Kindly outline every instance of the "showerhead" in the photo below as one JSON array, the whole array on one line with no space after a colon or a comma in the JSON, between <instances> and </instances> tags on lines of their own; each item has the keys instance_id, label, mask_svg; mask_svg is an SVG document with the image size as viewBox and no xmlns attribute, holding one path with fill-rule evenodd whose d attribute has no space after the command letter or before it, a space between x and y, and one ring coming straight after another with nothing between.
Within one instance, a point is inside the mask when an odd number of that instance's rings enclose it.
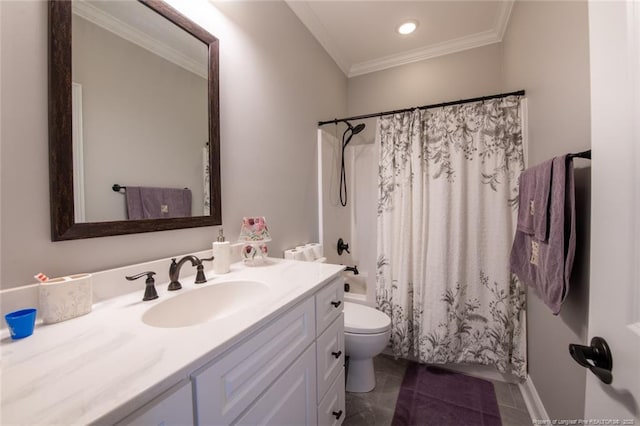
<instances>
[{"instance_id":1,"label":"showerhead","mask_svg":"<svg viewBox=\"0 0 640 426\"><path fill-rule=\"evenodd\" d=\"M350 124L349 122L345 121L348 127L351 131L353 135L360 133L365 128L365 124L364 123L360 123L355 126L355 127Z\"/></svg>"},{"instance_id":2,"label":"showerhead","mask_svg":"<svg viewBox=\"0 0 640 426\"><path fill-rule=\"evenodd\" d=\"M360 123L355 126L351 125L352 124L347 121L345 121L348 127L345 131L343 135L343 150L344 150L350 141L353 136L354 135L360 133L365 128L365 124L364 123ZM345 136L350 132L348 136L345 141Z\"/></svg>"},{"instance_id":3,"label":"showerhead","mask_svg":"<svg viewBox=\"0 0 640 426\"><path fill-rule=\"evenodd\" d=\"M352 130L353 134L357 134L361 132L365 128L365 124L363 123L359 123L361 124L357 124Z\"/></svg>"}]
</instances>

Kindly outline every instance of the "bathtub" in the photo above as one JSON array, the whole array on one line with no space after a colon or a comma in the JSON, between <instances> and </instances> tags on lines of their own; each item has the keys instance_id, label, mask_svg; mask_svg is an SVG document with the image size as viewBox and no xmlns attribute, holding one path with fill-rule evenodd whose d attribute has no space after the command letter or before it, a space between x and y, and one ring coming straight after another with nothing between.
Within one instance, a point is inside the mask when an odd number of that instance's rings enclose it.
<instances>
[{"instance_id":1,"label":"bathtub","mask_svg":"<svg viewBox=\"0 0 640 426\"><path fill-rule=\"evenodd\" d=\"M341 273L345 281L345 284L349 284L350 290L344 294L344 301L351 302L371 306L375 306L375 300L368 297L370 290L368 280L368 274L365 272L361 272L357 275L355 275L349 271L345 271Z\"/></svg>"}]
</instances>

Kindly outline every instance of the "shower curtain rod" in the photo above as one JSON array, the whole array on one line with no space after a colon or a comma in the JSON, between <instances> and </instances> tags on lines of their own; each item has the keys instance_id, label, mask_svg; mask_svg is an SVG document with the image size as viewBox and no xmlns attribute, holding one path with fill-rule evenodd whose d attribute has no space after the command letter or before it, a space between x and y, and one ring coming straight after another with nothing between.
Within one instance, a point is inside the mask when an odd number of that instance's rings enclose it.
<instances>
[{"instance_id":1,"label":"shower curtain rod","mask_svg":"<svg viewBox=\"0 0 640 426\"><path fill-rule=\"evenodd\" d=\"M336 124L340 122L344 122L354 120L359 120L368 118L377 117L412 111L416 109L429 109L449 106L482 101L512 96L525 96L525 90L520 90L512 92L493 95L460 100L441 103L416 107L395 110L369 114L337 119L326 121L319 121L317 126L322 126L326 124Z\"/></svg>"}]
</instances>

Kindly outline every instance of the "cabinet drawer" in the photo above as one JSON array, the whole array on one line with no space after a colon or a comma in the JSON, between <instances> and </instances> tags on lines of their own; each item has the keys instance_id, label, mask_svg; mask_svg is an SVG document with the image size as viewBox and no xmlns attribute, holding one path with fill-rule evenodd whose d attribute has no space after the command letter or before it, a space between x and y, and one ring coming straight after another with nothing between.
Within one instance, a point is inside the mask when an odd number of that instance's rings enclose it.
<instances>
[{"instance_id":1,"label":"cabinet drawer","mask_svg":"<svg viewBox=\"0 0 640 426\"><path fill-rule=\"evenodd\" d=\"M318 426L336 426L341 425L346 415L345 392L345 370L342 368L327 393L318 406Z\"/></svg>"},{"instance_id":2,"label":"cabinet drawer","mask_svg":"<svg viewBox=\"0 0 640 426\"><path fill-rule=\"evenodd\" d=\"M317 340L317 369L318 391L318 401L320 401L344 366L345 362L344 329L344 315L341 313L327 329L322 334Z\"/></svg>"},{"instance_id":3,"label":"cabinet drawer","mask_svg":"<svg viewBox=\"0 0 640 426\"><path fill-rule=\"evenodd\" d=\"M241 414L295 360L314 339L314 299L308 299L239 345L222 357L193 375L195 394L197 420L199 424L229 424Z\"/></svg>"},{"instance_id":4,"label":"cabinet drawer","mask_svg":"<svg viewBox=\"0 0 640 426\"><path fill-rule=\"evenodd\" d=\"M339 316L342 311L344 302L344 279L341 277L335 279L329 284L317 293L315 297L316 311L316 335L320 335L332 321Z\"/></svg>"},{"instance_id":5,"label":"cabinet drawer","mask_svg":"<svg viewBox=\"0 0 640 426\"><path fill-rule=\"evenodd\" d=\"M168 426L173 425L189 425L194 424L191 382L183 383L167 391L116 424L119 426L130 425L164 425Z\"/></svg>"},{"instance_id":6,"label":"cabinet drawer","mask_svg":"<svg viewBox=\"0 0 640 426\"><path fill-rule=\"evenodd\" d=\"M317 421L315 360L315 345L311 345L300 357L242 416L234 425L238 426L271 425L315 425Z\"/></svg>"}]
</instances>

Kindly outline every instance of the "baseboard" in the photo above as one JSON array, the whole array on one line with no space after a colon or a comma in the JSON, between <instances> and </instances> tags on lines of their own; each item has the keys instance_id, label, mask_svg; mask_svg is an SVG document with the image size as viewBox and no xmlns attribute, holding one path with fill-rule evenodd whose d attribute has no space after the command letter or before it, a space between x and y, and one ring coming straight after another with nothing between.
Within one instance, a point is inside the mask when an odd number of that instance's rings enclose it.
<instances>
[{"instance_id":1,"label":"baseboard","mask_svg":"<svg viewBox=\"0 0 640 426\"><path fill-rule=\"evenodd\" d=\"M518 385L530 415L533 420L549 420L549 417L530 376L528 376L526 381Z\"/></svg>"}]
</instances>

